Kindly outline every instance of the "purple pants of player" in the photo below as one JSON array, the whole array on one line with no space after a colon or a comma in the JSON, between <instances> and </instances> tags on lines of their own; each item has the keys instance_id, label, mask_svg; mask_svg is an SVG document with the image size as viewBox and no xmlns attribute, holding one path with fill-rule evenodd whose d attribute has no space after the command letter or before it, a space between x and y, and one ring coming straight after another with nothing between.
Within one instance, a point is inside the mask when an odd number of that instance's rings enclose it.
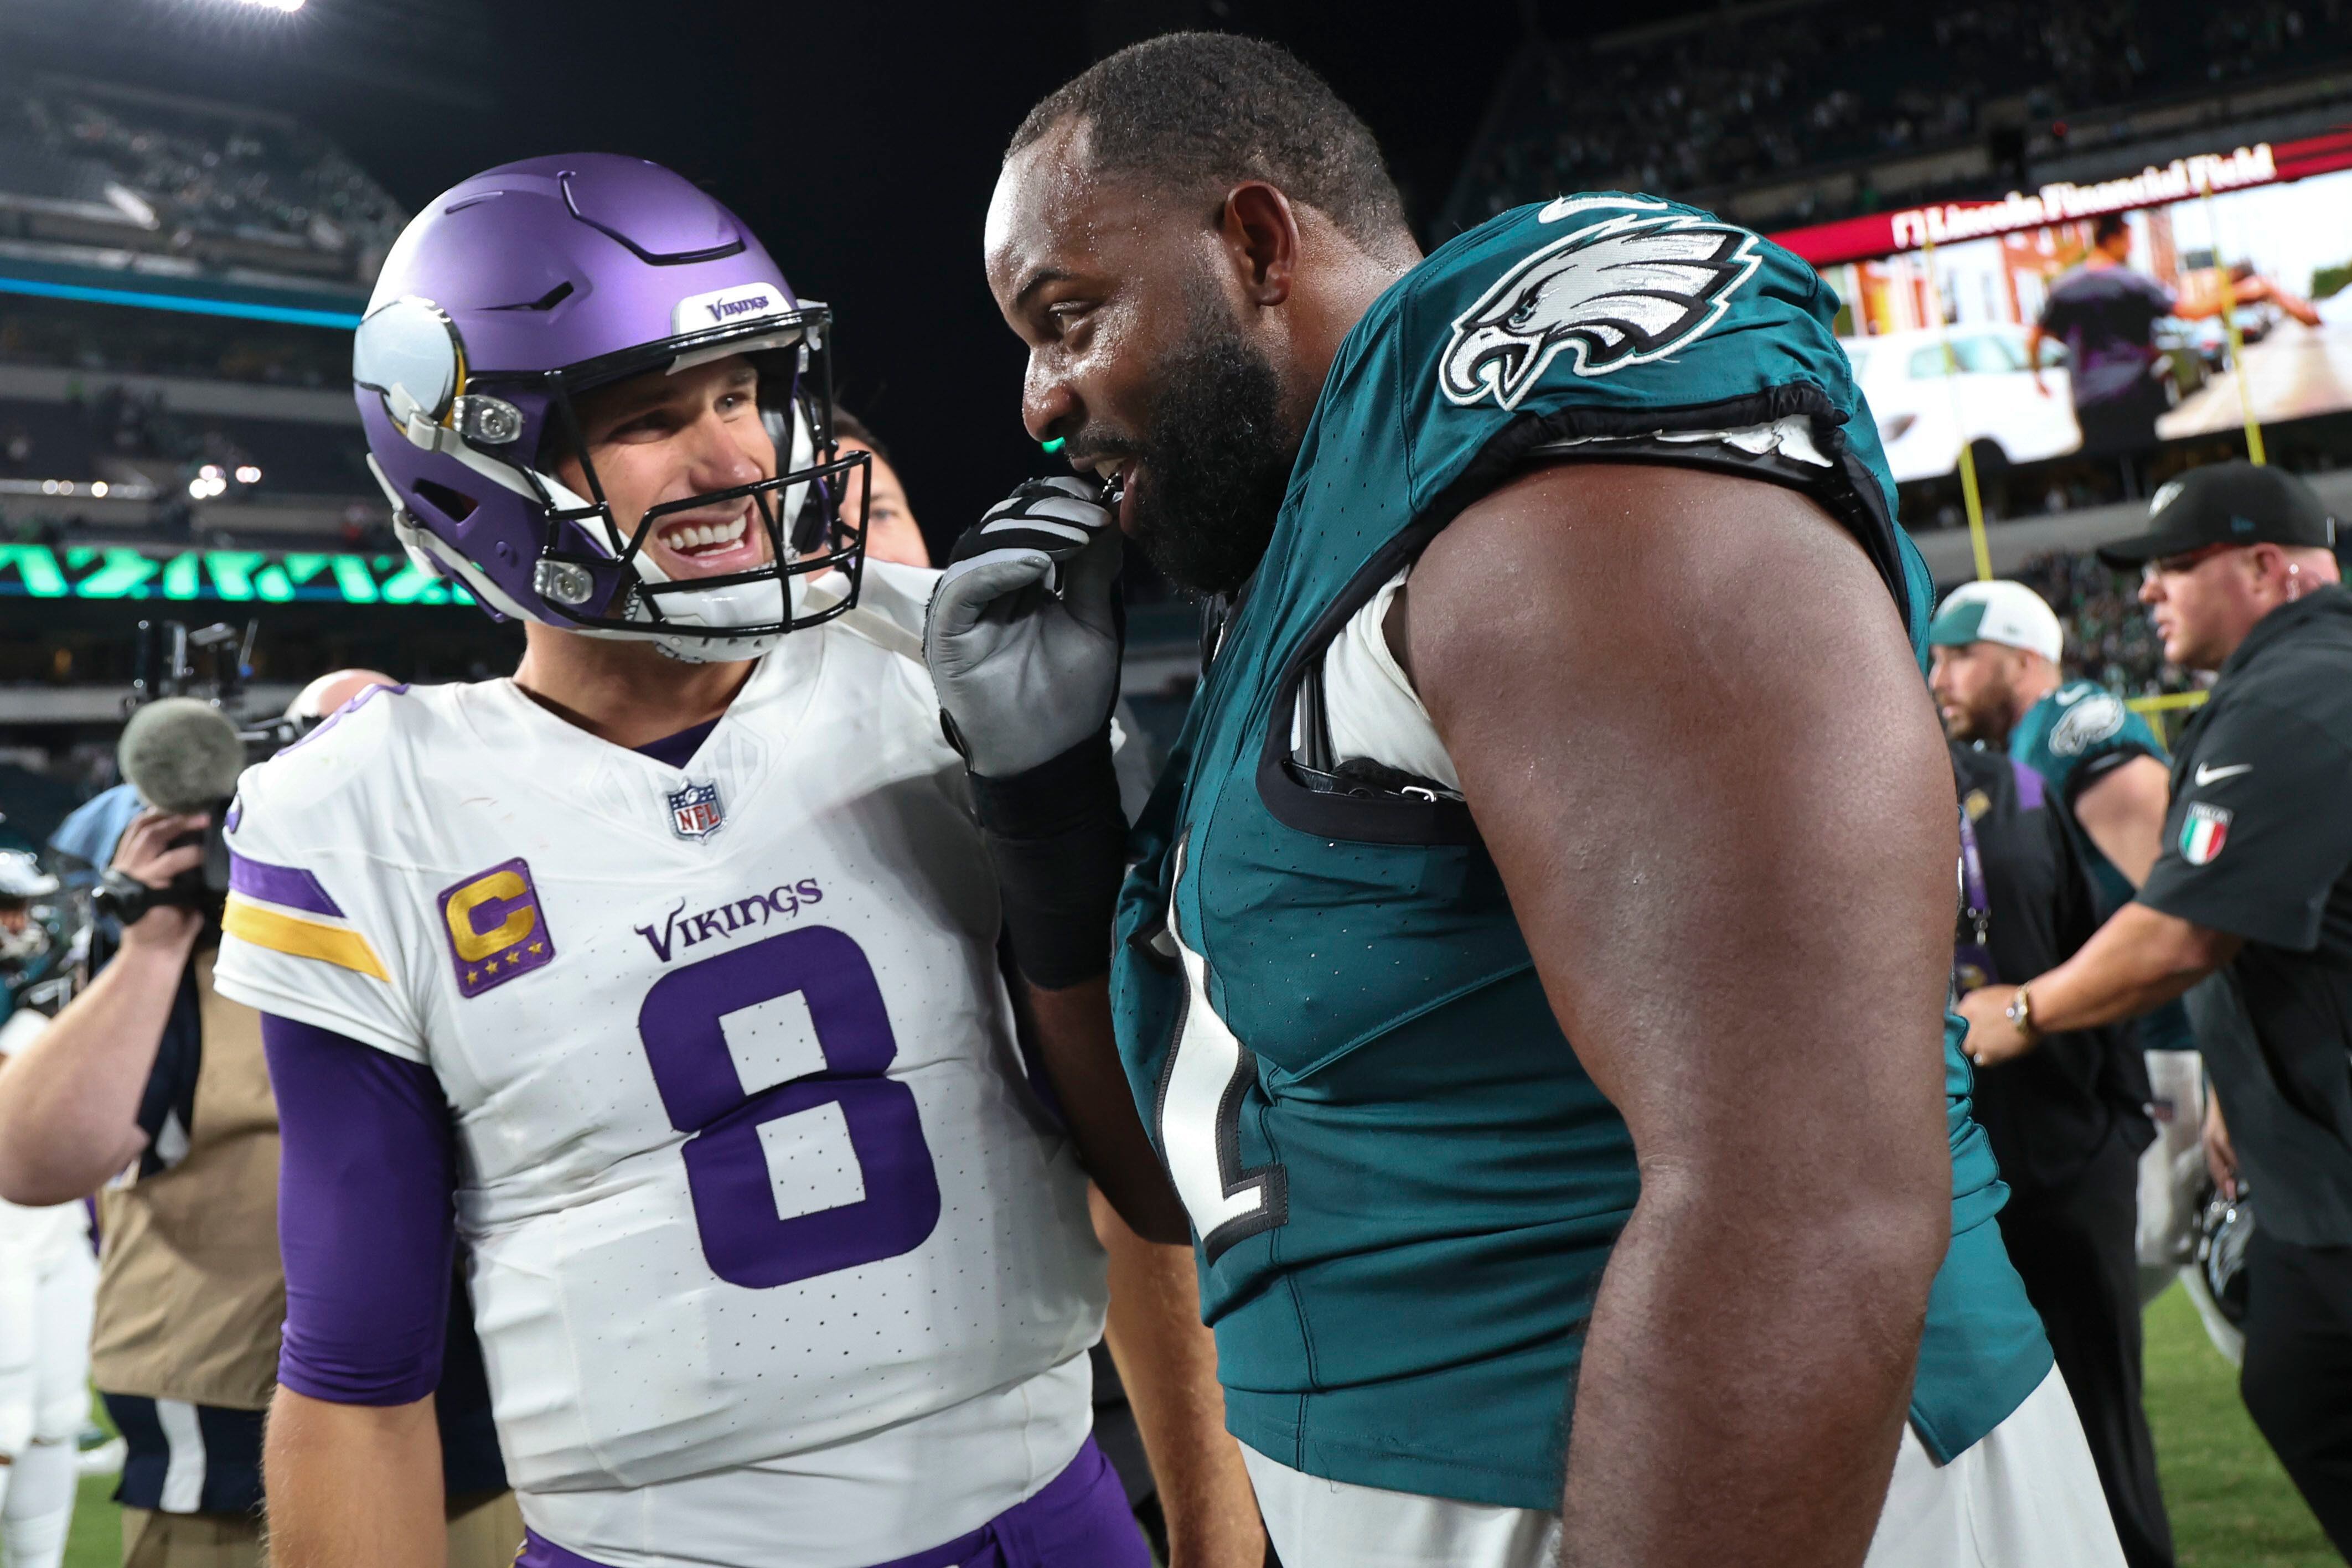
<instances>
[{"instance_id":1,"label":"purple pants of player","mask_svg":"<svg viewBox=\"0 0 2352 1568\"><path fill-rule=\"evenodd\" d=\"M1150 1556L1117 1476L1090 1436L1069 1466L1037 1493L963 1537L874 1568L1149 1568ZM515 1568L604 1568L530 1532Z\"/></svg>"}]
</instances>

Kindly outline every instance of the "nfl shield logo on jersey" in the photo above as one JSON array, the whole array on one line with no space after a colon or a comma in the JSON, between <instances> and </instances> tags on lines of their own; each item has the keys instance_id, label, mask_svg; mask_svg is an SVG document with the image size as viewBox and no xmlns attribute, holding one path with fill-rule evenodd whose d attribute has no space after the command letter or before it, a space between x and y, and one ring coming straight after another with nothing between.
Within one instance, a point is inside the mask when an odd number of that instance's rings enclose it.
<instances>
[{"instance_id":1,"label":"nfl shield logo on jersey","mask_svg":"<svg viewBox=\"0 0 2352 1568\"><path fill-rule=\"evenodd\" d=\"M2203 866L2216 858L2224 847L2233 814L2229 809L2202 802L2191 803L2179 840L2181 855L2191 866Z\"/></svg>"},{"instance_id":2,"label":"nfl shield logo on jersey","mask_svg":"<svg viewBox=\"0 0 2352 1568\"><path fill-rule=\"evenodd\" d=\"M667 800L673 833L681 840L692 841L705 839L723 826L724 810L716 783L696 783L689 781L686 788L667 795Z\"/></svg>"}]
</instances>

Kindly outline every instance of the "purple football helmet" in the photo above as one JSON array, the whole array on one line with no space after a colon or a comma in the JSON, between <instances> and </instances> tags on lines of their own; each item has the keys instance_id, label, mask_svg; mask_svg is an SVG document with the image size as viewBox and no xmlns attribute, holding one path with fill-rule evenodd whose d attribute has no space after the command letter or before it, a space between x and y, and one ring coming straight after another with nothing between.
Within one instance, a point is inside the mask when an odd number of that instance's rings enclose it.
<instances>
[{"instance_id":1,"label":"purple football helmet","mask_svg":"<svg viewBox=\"0 0 2352 1568\"><path fill-rule=\"evenodd\" d=\"M864 517L844 517L840 502L866 454L840 455L832 430L829 310L794 298L768 253L732 214L679 175L644 161L608 154L576 154L512 162L466 181L430 203L394 245L355 339L353 379L374 473L395 507L395 528L413 559L462 583L491 612L593 634L650 640L691 661L748 659L854 605L863 570ZM573 402L583 392L654 371L674 372L736 354L759 369L759 409L776 450L775 478L658 505L626 530L613 514L586 449ZM747 498L771 537L772 559L740 573L672 580L644 546L667 515ZM562 453L577 455L589 494L577 495L551 472Z\"/></svg>"}]
</instances>

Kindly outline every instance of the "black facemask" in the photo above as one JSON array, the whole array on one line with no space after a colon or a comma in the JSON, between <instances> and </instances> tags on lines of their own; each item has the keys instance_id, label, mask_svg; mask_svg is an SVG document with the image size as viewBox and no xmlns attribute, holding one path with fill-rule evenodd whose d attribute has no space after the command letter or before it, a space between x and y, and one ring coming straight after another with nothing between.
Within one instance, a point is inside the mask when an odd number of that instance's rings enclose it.
<instances>
[{"instance_id":1,"label":"black facemask","mask_svg":"<svg viewBox=\"0 0 2352 1568\"><path fill-rule=\"evenodd\" d=\"M1154 367L1159 393L1138 455L1150 472L1133 499L1132 538L1156 569L1177 584L1204 593L1232 593L1254 572L1267 548L1289 479L1297 442L1279 423L1280 382L1273 363L1244 339L1223 298L1203 290L1192 298L1186 340Z\"/></svg>"}]
</instances>

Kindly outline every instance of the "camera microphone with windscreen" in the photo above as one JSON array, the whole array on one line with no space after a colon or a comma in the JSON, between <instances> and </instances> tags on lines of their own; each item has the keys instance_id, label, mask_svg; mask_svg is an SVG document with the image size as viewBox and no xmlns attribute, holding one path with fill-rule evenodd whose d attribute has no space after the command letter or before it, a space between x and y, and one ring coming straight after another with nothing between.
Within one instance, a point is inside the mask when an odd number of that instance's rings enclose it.
<instances>
[{"instance_id":1,"label":"camera microphone with windscreen","mask_svg":"<svg viewBox=\"0 0 2352 1568\"><path fill-rule=\"evenodd\" d=\"M234 796L247 757L236 725L216 708L194 698L171 697L150 702L137 710L126 724L118 749L119 769L149 805L174 814L215 810Z\"/></svg>"}]
</instances>

